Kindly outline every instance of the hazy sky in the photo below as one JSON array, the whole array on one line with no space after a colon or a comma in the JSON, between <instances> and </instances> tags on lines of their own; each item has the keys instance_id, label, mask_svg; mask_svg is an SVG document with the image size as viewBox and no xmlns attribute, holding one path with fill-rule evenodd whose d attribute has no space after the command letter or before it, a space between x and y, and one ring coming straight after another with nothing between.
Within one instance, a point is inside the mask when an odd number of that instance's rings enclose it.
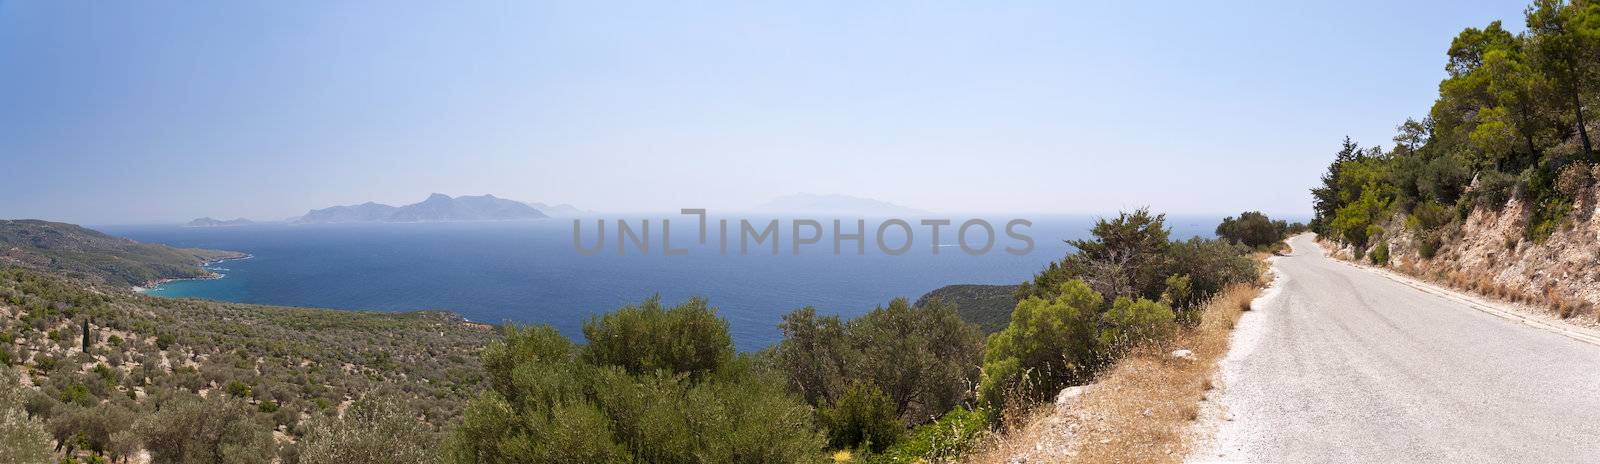
<instances>
[{"instance_id":1,"label":"hazy sky","mask_svg":"<svg viewBox=\"0 0 1600 464\"><path fill-rule=\"evenodd\" d=\"M0 0L0 218L31 217L91 224L175 222L203 215L275 219L334 204L419 201L431 192L493 195L615 212L673 211L684 206L731 210L795 192L851 194L938 212L1100 213L1143 204L1172 213L1235 213L1244 209L1308 215L1310 189L1344 136L1387 145L1398 121L1425 114L1436 93L1449 41L1461 29L1501 18L1520 31L1524 1L1338 2L640 2L69 2Z\"/></svg>"}]
</instances>

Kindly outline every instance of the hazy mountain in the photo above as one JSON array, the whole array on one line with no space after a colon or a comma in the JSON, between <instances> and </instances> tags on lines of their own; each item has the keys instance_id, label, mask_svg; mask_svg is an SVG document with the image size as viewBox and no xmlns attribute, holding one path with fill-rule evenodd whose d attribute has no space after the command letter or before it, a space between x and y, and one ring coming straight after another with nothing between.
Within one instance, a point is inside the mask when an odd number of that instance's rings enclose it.
<instances>
[{"instance_id":1,"label":"hazy mountain","mask_svg":"<svg viewBox=\"0 0 1600 464\"><path fill-rule=\"evenodd\" d=\"M349 206L337 206L309 211L306 215L291 221L300 224L351 223L374 222L448 222L538 219L550 217L533 206L512 200L498 198L492 195L451 197L447 195L435 193L420 202L398 207L371 202Z\"/></svg>"},{"instance_id":2,"label":"hazy mountain","mask_svg":"<svg viewBox=\"0 0 1600 464\"><path fill-rule=\"evenodd\" d=\"M578 217L586 214L589 212L577 208L569 204L549 205L542 203L537 202L528 204L551 217Z\"/></svg>"},{"instance_id":3,"label":"hazy mountain","mask_svg":"<svg viewBox=\"0 0 1600 464\"><path fill-rule=\"evenodd\" d=\"M11 264L121 285L142 286L165 279L211 277L211 273L199 267L205 261L245 256L240 253L214 250L173 248L162 245L141 243L70 224L33 220L0 220L0 265Z\"/></svg>"},{"instance_id":4,"label":"hazy mountain","mask_svg":"<svg viewBox=\"0 0 1600 464\"><path fill-rule=\"evenodd\" d=\"M344 223L367 222L380 222L385 220L396 212L399 208L373 202L369 202L358 205L344 206L337 206L309 211L306 215L295 219L291 222L304 224L309 223Z\"/></svg>"},{"instance_id":5,"label":"hazy mountain","mask_svg":"<svg viewBox=\"0 0 1600 464\"><path fill-rule=\"evenodd\" d=\"M837 194L820 195L804 193L778 197L757 207L759 211L779 213L847 214L860 215L915 215L928 214L928 212L878 200Z\"/></svg>"},{"instance_id":6,"label":"hazy mountain","mask_svg":"<svg viewBox=\"0 0 1600 464\"><path fill-rule=\"evenodd\" d=\"M255 222L244 218L238 218L230 220L220 220L209 217L201 217L193 220L185 224L184 227L212 227L248 225L255 224Z\"/></svg>"}]
</instances>

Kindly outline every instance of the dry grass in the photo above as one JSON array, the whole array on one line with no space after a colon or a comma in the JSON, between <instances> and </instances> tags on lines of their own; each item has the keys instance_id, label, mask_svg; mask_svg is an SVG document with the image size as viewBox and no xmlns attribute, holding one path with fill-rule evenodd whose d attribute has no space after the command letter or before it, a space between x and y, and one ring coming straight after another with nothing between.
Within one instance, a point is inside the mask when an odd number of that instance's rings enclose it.
<instances>
[{"instance_id":1,"label":"dry grass","mask_svg":"<svg viewBox=\"0 0 1600 464\"><path fill-rule=\"evenodd\" d=\"M1171 340L1135 349L1098 378L1095 384L1068 411L1057 411L1052 403L1035 410L1025 425L995 438L985 450L971 457L969 463L1005 463L1013 456L1028 454L1034 456L1029 462L1138 463L1181 462L1192 446L1191 426L1200 415L1200 404L1211 385L1216 363L1228 351L1230 334L1242 313L1251 309L1251 302L1261 291L1261 285L1241 283L1229 287L1207 304L1199 326L1183 331ZM1195 360L1173 359L1169 353L1177 349L1189 349L1195 354ZM1057 449L1058 453L1040 453L1051 448Z\"/></svg>"},{"instance_id":2,"label":"dry grass","mask_svg":"<svg viewBox=\"0 0 1600 464\"><path fill-rule=\"evenodd\" d=\"M1447 269L1443 266L1411 266L1394 268L1404 274L1441 285L1503 302L1518 303L1538 308L1546 308L1557 318L1568 319L1591 313L1600 321L1600 308L1580 297L1572 297L1557 282L1546 282L1542 288L1530 291L1502 282L1492 273L1480 271L1467 271ZM1577 274L1575 270L1563 270L1561 274Z\"/></svg>"},{"instance_id":3,"label":"dry grass","mask_svg":"<svg viewBox=\"0 0 1600 464\"><path fill-rule=\"evenodd\" d=\"M1100 420L1084 428L1077 460L1088 463L1136 463L1181 462L1188 453L1192 438L1188 435L1192 422L1198 418L1200 403L1209 389L1217 361L1227 353L1231 331L1241 315L1260 292L1260 287L1248 284L1237 284L1226 289L1208 305L1199 326L1183 333L1166 346L1148 347L1125 358L1101 378L1096 388L1086 395L1081 407ZM1170 349L1191 349L1197 358L1192 361L1170 358Z\"/></svg>"}]
</instances>

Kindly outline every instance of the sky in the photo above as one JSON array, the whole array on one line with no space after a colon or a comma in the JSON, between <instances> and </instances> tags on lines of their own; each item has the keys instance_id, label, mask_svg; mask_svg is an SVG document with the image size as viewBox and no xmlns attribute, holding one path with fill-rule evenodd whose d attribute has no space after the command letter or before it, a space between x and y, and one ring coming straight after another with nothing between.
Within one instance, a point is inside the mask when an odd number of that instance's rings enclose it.
<instances>
[{"instance_id":1,"label":"sky","mask_svg":"<svg viewBox=\"0 0 1600 464\"><path fill-rule=\"evenodd\" d=\"M938 213L1101 214L1141 206L1176 214L1235 214L1246 209L1309 217L1309 193L1344 136L1386 146L1402 120L1425 115L1437 92L1449 42L1462 28L1500 19L1521 31L1524 1L1178 2L399 2L120 2L0 0L0 218L37 218L87 224L168 223L204 216L282 219L334 204L418 202L431 193L482 194L610 212L674 212L681 207L733 211L799 192L867 197Z\"/></svg>"}]
</instances>

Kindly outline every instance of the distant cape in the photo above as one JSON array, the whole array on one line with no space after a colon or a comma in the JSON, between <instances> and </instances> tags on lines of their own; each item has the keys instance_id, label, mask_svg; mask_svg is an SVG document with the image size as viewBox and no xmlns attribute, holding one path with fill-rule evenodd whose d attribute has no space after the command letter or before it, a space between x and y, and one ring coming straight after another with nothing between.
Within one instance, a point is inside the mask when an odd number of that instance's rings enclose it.
<instances>
[{"instance_id":1,"label":"distant cape","mask_svg":"<svg viewBox=\"0 0 1600 464\"><path fill-rule=\"evenodd\" d=\"M490 195L453 197L435 192L423 201L398 207L372 202L357 205L339 206L312 210L289 222L301 224L360 223L387 222L396 223L486 221L529 220L561 216L575 216L584 213L571 205L548 206L542 203L529 204Z\"/></svg>"}]
</instances>

